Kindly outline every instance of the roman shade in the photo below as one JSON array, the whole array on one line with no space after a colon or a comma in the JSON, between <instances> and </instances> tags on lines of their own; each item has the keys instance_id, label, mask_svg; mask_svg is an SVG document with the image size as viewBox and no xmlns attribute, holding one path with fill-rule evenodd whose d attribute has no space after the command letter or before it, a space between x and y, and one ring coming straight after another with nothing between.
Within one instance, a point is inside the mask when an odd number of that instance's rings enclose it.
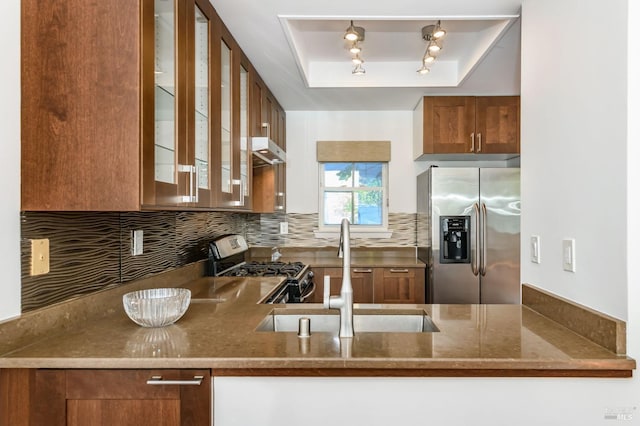
<instances>
[{"instance_id":1,"label":"roman shade","mask_svg":"<svg viewBox=\"0 0 640 426\"><path fill-rule=\"evenodd\" d=\"M317 162L390 162L390 141L317 141Z\"/></svg>"}]
</instances>

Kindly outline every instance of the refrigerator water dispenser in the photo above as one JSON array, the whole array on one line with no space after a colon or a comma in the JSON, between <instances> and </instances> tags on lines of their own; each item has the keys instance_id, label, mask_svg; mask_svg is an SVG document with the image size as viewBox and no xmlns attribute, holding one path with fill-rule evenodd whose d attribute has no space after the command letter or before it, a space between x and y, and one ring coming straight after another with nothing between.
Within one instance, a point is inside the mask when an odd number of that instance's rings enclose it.
<instances>
[{"instance_id":1,"label":"refrigerator water dispenser","mask_svg":"<svg viewBox=\"0 0 640 426\"><path fill-rule=\"evenodd\" d=\"M470 263L470 216L440 216L440 263Z\"/></svg>"}]
</instances>

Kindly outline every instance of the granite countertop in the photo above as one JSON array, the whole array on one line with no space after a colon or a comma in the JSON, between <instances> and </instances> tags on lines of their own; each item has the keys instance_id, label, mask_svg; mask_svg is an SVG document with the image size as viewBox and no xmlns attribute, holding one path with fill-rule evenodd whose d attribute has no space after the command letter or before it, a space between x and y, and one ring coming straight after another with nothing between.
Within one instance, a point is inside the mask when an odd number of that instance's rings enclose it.
<instances>
[{"instance_id":1,"label":"granite countertop","mask_svg":"<svg viewBox=\"0 0 640 426\"><path fill-rule=\"evenodd\" d=\"M176 324L162 328L142 328L133 323L120 308L112 314L50 337L44 337L0 357L0 368L211 368L214 374L272 374L277 369L291 375L313 373L317 374L374 375L394 374L402 370L404 375L426 375L437 371L439 376L490 375L499 369L501 376L541 375L562 376L629 376L636 362L624 355L617 355L525 306L517 305L386 305L385 307L426 310L440 331L432 333L359 333L352 339L339 339L336 333L312 333L311 338L299 338L295 332L279 333L254 331L262 319L274 309L299 310L301 305L265 305L255 304L281 283L281 278L205 278L197 278L184 286L192 289L193 299L187 312ZM356 309L381 308L381 305L356 305ZM303 308L323 310L322 306L309 304Z\"/></svg>"}]
</instances>

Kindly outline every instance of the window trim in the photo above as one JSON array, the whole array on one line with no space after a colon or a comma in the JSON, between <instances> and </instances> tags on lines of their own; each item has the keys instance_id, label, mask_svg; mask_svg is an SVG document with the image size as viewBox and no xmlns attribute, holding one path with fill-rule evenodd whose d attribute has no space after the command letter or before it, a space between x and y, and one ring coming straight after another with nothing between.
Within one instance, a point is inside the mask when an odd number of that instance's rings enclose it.
<instances>
[{"instance_id":1,"label":"window trim","mask_svg":"<svg viewBox=\"0 0 640 426\"><path fill-rule=\"evenodd\" d=\"M389 162L385 161L338 161L341 163L380 163L382 167L382 196L383 200L382 205L382 225L365 225L351 224L352 237L360 235L375 238L390 238L391 233L388 229L389 199ZM314 235L318 238L325 238L334 236L340 232L340 225L324 225L324 196L326 188L330 188L330 192L352 191L370 188L380 188L378 187L325 187L324 182L324 168L326 163L337 163L333 161L318 161L319 188L318 195L318 229L314 231Z\"/></svg>"}]
</instances>

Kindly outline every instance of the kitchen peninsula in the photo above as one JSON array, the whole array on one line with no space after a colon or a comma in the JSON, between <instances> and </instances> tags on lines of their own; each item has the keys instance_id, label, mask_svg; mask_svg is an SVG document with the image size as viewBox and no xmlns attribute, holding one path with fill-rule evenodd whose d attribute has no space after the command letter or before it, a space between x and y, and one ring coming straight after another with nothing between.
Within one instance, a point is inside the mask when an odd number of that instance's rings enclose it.
<instances>
[{"instance_id":1,"label":"kitchen peninsula","mask_svg":"<svg viewBox=\"0 0 640 426\"><path fill-rule=\"evenodd\" d=\"M218 407L221 391L211 400L211 391L224 379L258 376L284 377L563 377L620 378L631 377L636 361L624 355L624 323L614 325L613 334L604 327L609 343L598 344L574 332L525 305L355 305L356 313L399 309L426 312L439 331L433 332L357 332L354 338L340 339L336 333L314 332L312 323L310 338L299 338L295 332L257 331L258 325L274 311L327 313L320 304L267 305L256 303L269 295L282 281L282 277L201 277L205 263L199 262L178 270L45 308L0 325L0 424L65 424L76 416L81 424L104 412L120 414L129 420L143 415L128 404L169 404L180 424L186 416L192 415L196 424L209 424L211 407L216 406L216 417L225 410ZM186 314L176 324L161 328L142 328L133 323L125 314L121 304L122 293L136 289L167 285L181 279L185 282L177 285L191 289L192 301ZM526 286L526 292L533 305L543 305L545 294ZM199 386L171 386L172 382L177 383ZM119 420L110 416L107 422Z\"/></svg>"},{"instance_id":2,"label":"kitchen peninsula","mask_svg":"<svg viewBox=\"0 0 640 426\"><path fill-rule=\"evenodd\" d=\"M440 331L432 333L358 333L352 341L342 342L331 333L315 333L307 340L300 340L295 333L258 332L255 327L273 310L322 310L322 304L266 305L257 303L280 283L281 278L202 277L186 282L182 286L192 289L193 298L187 314L174 325L162 328L141 328L128 319L121 306L120 297L124 289L110 290L24 315L13 325L26 333L27 322L60 324L56 314L74 318L73 310L91 303L103 306L104 317L90 321L80 321L23 342L12 350L5 346L0 361L0 368L206 368L217 374L246 375L411 375L460 376L540 376L629 377L636 362L624 355L624 344L607 348L588 340L524 305L356 305L356 309L395 308L425 310ZM0 336L10 345L12 320L0 326ZM138 281L149 287L153 279ZM134 283L126 287L142 287Z\"/></svg>"}]
</instances>

